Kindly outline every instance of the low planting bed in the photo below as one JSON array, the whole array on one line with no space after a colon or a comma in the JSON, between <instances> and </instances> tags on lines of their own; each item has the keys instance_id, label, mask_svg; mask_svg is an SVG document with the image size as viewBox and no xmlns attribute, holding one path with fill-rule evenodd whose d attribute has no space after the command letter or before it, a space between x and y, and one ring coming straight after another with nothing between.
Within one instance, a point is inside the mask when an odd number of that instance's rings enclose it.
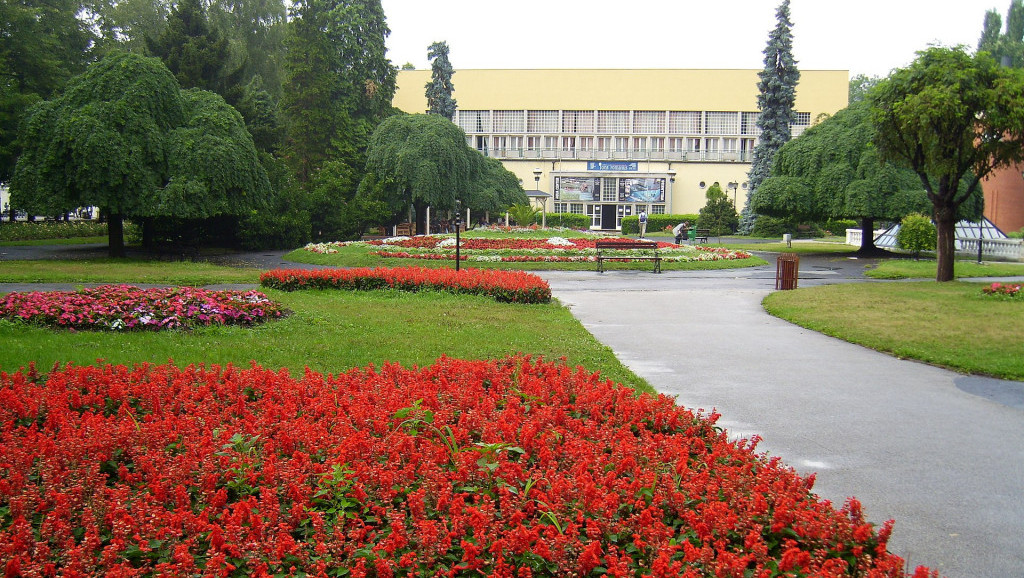
<instances>
[{"instance_id":1,"label":"low planting bed","mask_svg":"<svg viewBox=\"0 0 1024 578\"><path fill-rule=\"evenodd\" d=\"M490 361L444 359L418 370L388 364L328 376L308 371L300 377L256 367L97 366L56 368L45 378L32 370L0 375L0 566L9 575L103 575L562 576L904 576L903 561L885 550L892 523L877 529L867 523L855 499L838 510L811 493L812 481L755 451L756 441L731 441L714 423L717 416L691 413L664 396L639 395L580 368L520 357Z\"/></svg>"},{"instance_id":2,"label":"low planting bed","mask_svg":"<svg viewBox=\"0 0 1024 578\"><path fill-rule=\"evenodd\" d=\"M594 263L598 261L597 243L620 239L594 236L568 238L555 236L547 238L463 238L460 242L460 259L481 264L492 263ZM338 254L359 249L371 256L383 259L414 259L432 261L453 261L455 257L455 238L450 236L418 236L414 237L396 237L379 240L309 244L304 248L304 252L322 255ZM722 248L701 247L657 242L658 253L663 263L689 263L719 261L741 261L753 258L750 253ZM646 256L643 249L632 250L637 257ZM628 256L629 252L623 250L623 256Z\"/></svg>"},{"instance_id":3,"label":"low planting bed","mask_svg":"<svg viewBox=\"0 0 1024 578\"><path fill-rule=\"evenodd\" d=\"M260 280L264 287L288 291L304 289L333 289L366 290L391 289L410 291L430 290L490 296L501 302L522 303L547 303L551 301L551 292L548 283L536 275L519 271L482 270L478 269L433 269L414 267L396 268L371 268L304 270L274 270L262 274Z\"/></svg>"},{"instance_id":4,"label":"low planting bed","mask_svg":"<svg viewBox=\"0 0 1024 578\"><path fill-rule=\"evenodd\" d=\"M153 330L178 329L214 325L252 325L284 316L286 312L279 303L274 302L258 291L213 291L190 287L181 287L142 289L128 285L104 285L75 291L32 292L24 293L14 292L0 296L0 319L74 330Z\"/></svg>"}]
</instances>

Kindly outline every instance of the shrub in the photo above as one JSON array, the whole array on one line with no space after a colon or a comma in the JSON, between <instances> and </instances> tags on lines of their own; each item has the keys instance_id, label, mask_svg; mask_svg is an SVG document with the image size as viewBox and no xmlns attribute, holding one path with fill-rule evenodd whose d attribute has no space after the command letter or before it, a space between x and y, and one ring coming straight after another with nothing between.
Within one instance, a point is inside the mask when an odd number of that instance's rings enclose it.
<instances>
[{"instance_id":1,"label":"shrub","mask_svg":"<svg viewBox=\"0 0 1024 578\"><path fill-rule=\"evenodd\" d=\"M443 358L430 367L407 369L391 363L327 376L309 371L298 377L258 367L99 366L56 369L43 379L34 371L0 374L0 448L5 473L0 483L0 564L7 576L138 575L191 576L349 575L354 576L591 576L904 576L901 559L886 552L891 523L878 530L868 523L855 499L839 510L812 494L812 483L775 459L755 453L755 441L733 441L715 425L716 415L694 414L666 396L641 395L577 367L522 358L472 362Z\"/></svg>"},{"instance_id":2,"label":"shrub","mask_svg":"<svg viewBox=\"0 0 1024 578\"><path fill-rule=\"evenodd\" d=\"M51 221L19 222L6 222L0 225L0 241L24 241L86 237L99 237L108 235L107 224L94 221ZM136 227L125 221L125 237L131 237Z\"/></svg>"},{"instance_id":3,"label":"shrub","mask_svg":"<svg viewBox=\"0 0 1024 578\"><path fill-rule=\"evenodd\" d=\"M751 232L751 236L767 238L775 238L787 233L795 233L798 224L793 219L772 217L764 215L759 215Z\"/></svg>"},{"instance_id":4,"label":"shrub","mask_svg":"<svg viewBox=\"0 0 1024 578\"><path fill-rule=\"evenodd\" d=\"M719 184L715 183L708 190L706 194L707 203L700 211L696 227L708 230L710 235L720 236L734 232L739 224L739 218L732 201L721 189Z\"/></svg>"},{"instance_id":5,"label":"shrub","mask_svg":"<svg viewBox=\"0 0 1024 578\"><path fill-rule=\"evenodd\" d=\"M648 221L647 230L648 234L654 232L665 231L667 226L669 231L675 226L681 222L688 221L692 224L697 222L699 215L687 214L648 214ZM622 235L639 235L639 224L638 215L623 217L621 224L621 231Z\"/></svg>"},{"instance_id":6,"label":"shrub","mask_svg":"<svg viewBox=\"0 0 1024 578\"><path fill-rule=\"evenodd\" d=\"M508 212L509 216L514 223L520 226L528 226L537 222L541 214L541 210L530 205L514 205L508 208Z\"/></svg>"},{"instance_id":7,"label":"shrub","mask_svg":"<svg viewBox=\"0 0 1024 578\"><path fill-rule=\"evenodd\" d=\"M561 227L578 230L589 230L592 224L592 220L590 216L582 214L568 213L551 213L546 215L546 222L549 227ZM535 224L537 221L538 217L535 217Z\"/></svg>"},{"instance_id":8,"label":"shrub","mask_svg":"<svg viewBox=\"0 0 1024 578\"><path fill-rule=\"evenodd\" d=\"M937 242L937 235L936 228L929 217L921 214L911 214L903 218L896 239L899 247L914 254L915 259L919 258L921 251L935 250Z\"/></svg>"}]
</instances>

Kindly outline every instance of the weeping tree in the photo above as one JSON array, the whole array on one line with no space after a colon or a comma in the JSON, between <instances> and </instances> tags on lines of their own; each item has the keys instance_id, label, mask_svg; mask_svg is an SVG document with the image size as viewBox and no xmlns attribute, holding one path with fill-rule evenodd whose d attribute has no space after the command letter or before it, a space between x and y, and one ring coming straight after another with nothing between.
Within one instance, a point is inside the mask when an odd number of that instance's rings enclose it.
<instances>
[{"instance_id":1,"label":"weeping tree","mask_svg":"<svg viewBox=\"0 0 1024 578\"><path fill-rule=\"evenodd\" d=\"M751 208L758 214L802 220L859 219L862 230L861 254L870 254L880 251L874 247L873 234L875 220L898 220L908 213L925 211L930 204L914 171L880 161L872 139L873 130L869 102L860 100L806 131L798 138L787 143L778 151L771 175L765 179L751 197Z\"/></svg>"},{"instance_id":2,"label":"weeping tree","mask_svg":"<svg viewBox=\"0 0 1024 578\"><path fill-rule=\"evenodd\" d=\"M425 85L428 105L428 113L440 115L450 120L454 118L457 105L456 100L451 97L454 91L452 79L455 72L448 58L449 50L447 42L435 42L428 48L428 56L431 60L431 81Z\"/></svg>"},{"instance_id":3,"label":"weeping tree","mask_svg":"<svg viewBox=\"0 0 1024 578\"><path fill-rule=\"evenodd\" d=\"M171 72L157 59L126 53L113 53L70 81L61 97L39 103L27 112L22 132L24 151L18 161L11 185L12 200L38 213L50 213L57 208L68 210L82 206L98 206L109 218L109 255L124 256L123 219L168 217L200 219L223 215L237 215L261 206L269 192L269 183L240 115L215 94L197 89L182 91Z\"/></svg>"},{"instance_id":4,"label":"weeping tree","mask_svg":"<svg viewBox=\"0 0 1024 578\"><path fill-rule=\"evenodd\" d=\"M426 207L437 210L453 210L457 199L470 209L485 210L499 206L509 200L526 202L525 195L514 176L498 164L491 163L476 150L466 145L465 132L447 119L433 113L392 116L378 126L371 139L367 154L367 176L360 185L360 192L383 200L396 214L413 207L418 232L426 230ZM514 179L516 190L508 191Z\"/></svg>"},{"instance_id":5,"label":"weeping tree","mask_svg":"<svg viewBox=\"0 0 1024 578\"><path fill-rule=\"evenodd\" d=\"M1024 71L1000 66L986 51L971 56L962 48L933 47L921 52L910 66L895 71L871 92L872 119L876 132L875 141L882 159L908 167L917 175L931 203L937 230L937 281L953 281L955 228L958 209L980 189L980 182L995 169L1024 160Z\"/></svg>"},{"instance_id":6,"label":"weeping tree","mask_svg":"<svg viewBox=\"0 0 1024 578\"><path fill-rule=\"evenodd\" d=\"M749 183L747 203L742 212L740 227L740 233L749 234L752 230L757 217L750 205L750 199L762 181L769 176L772 163L778 150L791 139L791 125L795 119L794 111L796 88L800 75L792 54L793 39L788 0L783 0L776 12L777 24L770 34L765 50L764 69L759 73L758 94L757 100L759 113L756 123L761 132L753 154L751 168L747 178Z\"/></svg>"}]
</instances>

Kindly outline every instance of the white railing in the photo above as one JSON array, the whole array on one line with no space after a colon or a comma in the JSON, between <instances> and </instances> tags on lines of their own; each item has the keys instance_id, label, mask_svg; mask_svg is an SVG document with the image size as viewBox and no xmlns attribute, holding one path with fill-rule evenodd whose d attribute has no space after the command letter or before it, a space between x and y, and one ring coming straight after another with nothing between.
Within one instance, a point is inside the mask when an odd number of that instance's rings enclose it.
<instances>
[{"instance_id":1,"label":"white railing","mask_svg":"<svg viewBox=\"0 0 1024 578\"><path fill-rule=\"evenodd\" d=\"M982 258L997 258L1024 261L1024 239L982 239ZM955 241L955 248L958 253L969 255L978 255L978 239L958 238ZM860 229L846 229L846 244L861 247L862 234ZM875 237L884 231L875 231Z\"/></svg>"},{"instance_id":2,"label":"white railing","mask_svg":"<svg viewBox=\"0 0 1024 578\"><path fill-rule=\"evenodd\" d=\"M1020 239L983 239L981 248L983 257L997 257L1007 259L1020 260L1024 260L1024 242ZM955 245L957 252L973 255L978 255L978 239L956 238Z\"/></svg>"}]
</instances>

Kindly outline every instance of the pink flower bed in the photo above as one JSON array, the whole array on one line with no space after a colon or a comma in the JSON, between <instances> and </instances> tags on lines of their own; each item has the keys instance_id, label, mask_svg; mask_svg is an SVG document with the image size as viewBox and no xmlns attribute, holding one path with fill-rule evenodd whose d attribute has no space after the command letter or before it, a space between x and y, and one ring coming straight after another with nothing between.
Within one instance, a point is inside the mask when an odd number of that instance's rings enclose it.
<instances>
[{"instance_id":1,"label":"pink flower bed","mask_svg":"<svg viewBox=\"0 0 1024 578\"><path fill-rule=\"evenodd\" d=\"M811 493L812 484L775 459L754 452L755 442L732 441L714 425L717 415L693 414L664 396L640 395L577 367L522 358L473 362L443 358L430 367L409 369L389 364L327 376L308 371L298 378L264 368L141 366L66 367L43 378L34 373L0 373L0 566L8 576L480 576L835 577L904 578L903 561L886 550L891 522L878 529L867 522L856 499L837 509ZM914 577L930 575L920 567Z\"/></svg>"},{"instance_id":2,"label":"pink flower bed","mask_svg":"<svg viewBox=\"0 0 1024 578\"><path fill-rule=\"evenodd\" d=\"M1024 295L1021 291L1021 284L1006 284L998 282L995 282L983 289L983 293L987 295L1000 296L1011 298L1020 298Z\"/></svg>"},{"instance_id":3,"label":"pink flower bed","mask_svg":"<svg viewBox=\"0 0 1024 578\"><path fill-rule=\"evenodd\" d=\"M189 287L143 289L127 285L105 285L71 292L56 291L46 292L10 293L0 298L0 318L20 321L52 327L80 330L155 330L216 325L251 325L283 316L284 310L280 304L272 301L259 291L214 291Z\"/></svg>"}]
</instances>

